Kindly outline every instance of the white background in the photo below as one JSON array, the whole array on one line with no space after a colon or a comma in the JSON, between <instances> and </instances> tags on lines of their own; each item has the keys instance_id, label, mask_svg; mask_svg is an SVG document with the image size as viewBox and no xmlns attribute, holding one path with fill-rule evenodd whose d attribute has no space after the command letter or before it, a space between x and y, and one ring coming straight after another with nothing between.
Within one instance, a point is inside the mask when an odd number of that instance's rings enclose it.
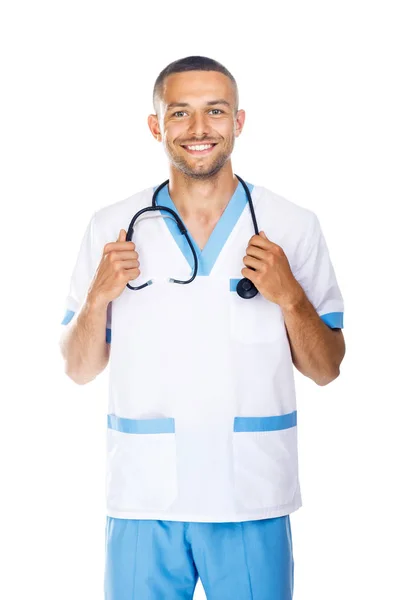
<instances>
[{"instance_id":1,"label":"white background","mask_svg":"<svg viewBox=\"0 0 400 600\"><path fill-rule=\"evenodd\" d=\"M91 212L168 178L166 155L147 129L152 90L157 74L173 60L198 53L221 61L238 80L241 108L247 111L245 126L232 155L234 172L318 213L345 302L344 331L347 349L339 378L324 388L296 372L299 420L299 449L303 507L291 515L295 564L295 600L341 600L392 598L398 593L399 527L398 457L399 453L399 239L396 212L399 202L399 24L395 2L318 1L289 2L146 3L76 0L62 1L11 2L1 15L1 234L2 327L1 428L1 565L0 596L9 600L37 597L43 600L102 600L105 511L104 482L108 370L87 386L78 386L66 377L58 345L69 279L83 233ZM199 583L195 600L206 598Z\"/></svg>"}]
</instances>

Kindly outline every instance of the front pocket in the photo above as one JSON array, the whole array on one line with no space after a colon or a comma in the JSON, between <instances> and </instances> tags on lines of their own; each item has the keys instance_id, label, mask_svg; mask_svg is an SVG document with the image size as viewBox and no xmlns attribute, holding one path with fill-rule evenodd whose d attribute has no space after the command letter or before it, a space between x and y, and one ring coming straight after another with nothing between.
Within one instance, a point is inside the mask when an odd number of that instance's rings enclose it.
<instances>
[{"instance_id":1,"label":"front pocket","mask_svg":"<svg viewBox=\"0 0 400 600\"><path fill-rule=\"evenodd\" d=\"M286 334L284 321L281 309L279 305L268 300L259 293L251 299L244 299L239 296L236 291L236 285L240 279L230 279L230 294L229 301L231 338L242 343L271 343L276 341Z\"/></svg>"},{"instance_id":2,"label":"front pocket","mask_svg":"<svg viewBox=\"0 0 400 600\"><path fill-rule=\"evenodd\" d=\"M137 510L159 510L168 508L173 502L177 495L177 475L175 421L171 418L131 419L120 418L115 415L108 415L107 444L107 502L110 507L122 512L127 512Z\"/></svg>"},{"instance_id":3,"label":"front pocket","mask_svg":"<svg viewBox=\"0 0 400 600\"><path fill-rule=\"evenodd\" d=\"M244 507L250 509L258 509L288 505L292 502L298 486L297 425L297 410L283 415L266 417L236 417L234 421L233 444L233 461L236 499Z\"/></svg>"}]
</instances>

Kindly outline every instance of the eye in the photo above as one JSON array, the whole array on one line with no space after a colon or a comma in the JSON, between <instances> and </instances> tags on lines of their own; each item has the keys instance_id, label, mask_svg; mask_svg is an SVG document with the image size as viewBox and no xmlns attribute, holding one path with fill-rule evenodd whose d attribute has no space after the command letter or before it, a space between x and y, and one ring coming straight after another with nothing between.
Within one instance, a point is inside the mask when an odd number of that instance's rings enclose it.
<instances>
[{"instance_id":1,"label":"eye","mask_svg":"<svg viewBox=\"0 0 400 600\"><path fill-rule=\"evenodd\" d=\"M178 111L174 113L173 112L173 116L175 116L179 114L182 114L186 111Z\"/></svg>"},{"instance_id":2,"label":"eye","mask_svg":"<svg viewBox=\"0 0 400 600\"><path fill-rule=\"evenodd\" d=\"M224 112L220 109L211 109L211 111L209 112L215 111L219 111L219 113L223 113Z\"/></svg>"}]
</instances>

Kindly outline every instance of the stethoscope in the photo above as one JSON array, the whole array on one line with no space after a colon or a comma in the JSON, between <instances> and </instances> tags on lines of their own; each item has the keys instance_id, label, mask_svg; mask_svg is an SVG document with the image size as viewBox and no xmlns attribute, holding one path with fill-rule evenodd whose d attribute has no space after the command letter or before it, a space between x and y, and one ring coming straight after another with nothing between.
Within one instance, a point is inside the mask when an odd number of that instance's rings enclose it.
<instances>
[{"instance_id":1,"label":"stethoscope","mask_svg":"<svg viewBox=\"0 0 400 600\"><path fill-rule=\"evenodd\" d=\"M139 216L148 211L159 211L164 210L170 213L175 219L181 233L184 234L192 252L194 260L194 267L192 277L186 281L169 278L170 283L187 284L193 281L196 276L198 268L198 262L197 255L186 229L178 214L168 207L156 205L156 199L159 192L163 187L169 183L168 179L160 184L154 192L152 199L152 206L143 208L136 213L132 219L127 230L126 241L131 241L133 233L133 227L135 222ZM243 278L237 283L236 291L241 298L248 299L253 297L258 294L258 290L248 278ZM241 177L235 175L244 187L249 205L249 206L256 236L259 233L252 200L248 187ZM128 283L125 285L132 290L139 290L153 283L151 279L147 282L137 287L132 286Z\"/></svg>"}]
</instances>

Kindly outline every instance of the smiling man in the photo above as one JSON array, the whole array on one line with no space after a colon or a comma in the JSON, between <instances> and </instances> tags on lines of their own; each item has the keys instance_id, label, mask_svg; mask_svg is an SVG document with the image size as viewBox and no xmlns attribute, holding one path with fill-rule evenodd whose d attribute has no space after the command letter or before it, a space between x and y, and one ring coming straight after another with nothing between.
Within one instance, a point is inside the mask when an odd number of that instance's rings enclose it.
<instances>
[{"instance_id":1,"label":"smiling man","mask_svg":"<svg viewBox=\"0 0 400 600\"><path fill-rule=\"evenodd\" d=\"M239 109L237 82L226 68L211 58L194 56L172 62L159 75L153 88L154 113L147 118L150 132L164 147L169 163L169 179L95 212L87 225L72 275L61 341L66 373L79 385L93 380L110 363L109 409L107 416L107 489L105 600L191 600L200 577L208 600L292 600L294 569L290 515L302 506L298 472L296 399L293 366L320 386L337 379L345 352L343 333L343 301L317 214L233 173L230 155L245 123L245 112Z\"/></svg>"}]
</instances>

